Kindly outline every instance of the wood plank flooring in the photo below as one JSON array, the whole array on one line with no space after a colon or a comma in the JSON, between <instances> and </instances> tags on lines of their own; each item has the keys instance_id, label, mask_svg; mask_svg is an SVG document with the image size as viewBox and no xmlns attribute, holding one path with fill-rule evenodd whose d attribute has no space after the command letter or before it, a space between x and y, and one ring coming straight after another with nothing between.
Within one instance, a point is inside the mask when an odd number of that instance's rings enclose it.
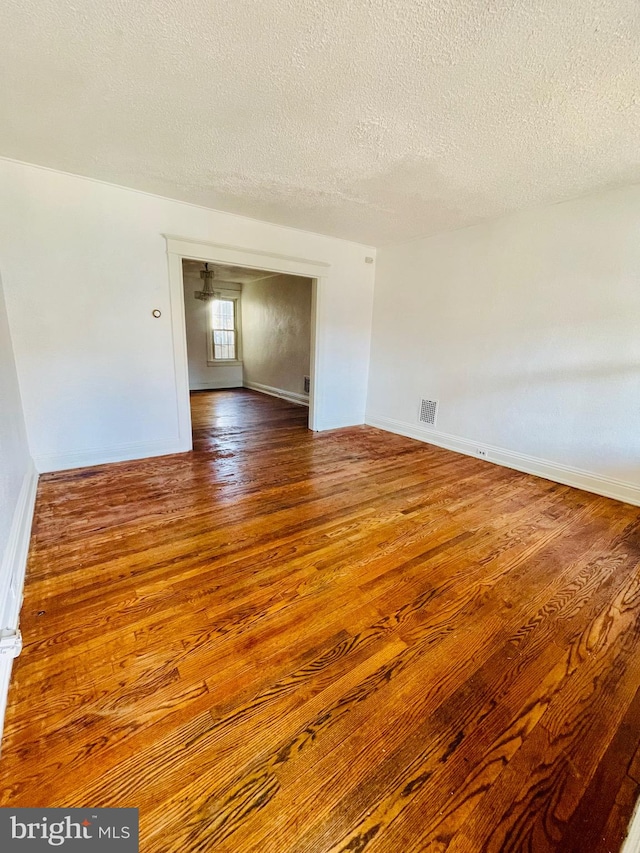
<instances>
[{"instance_id":1,"label":"wood plank flooring","mask_svg":"<svg viewBox=\"0 0 640 853\"><path fill-rule=\"evenodd\" d=\"M144 852L381 853L512 851L618 851L640 786L640 512L628 506L364 426L318 434L306 430L306 410L248 390L194 394L194 453L47 475L40 483L22 621L25 649L15 666L0 769L2 806L138 806Z\"/></svg>"}]
</instances>

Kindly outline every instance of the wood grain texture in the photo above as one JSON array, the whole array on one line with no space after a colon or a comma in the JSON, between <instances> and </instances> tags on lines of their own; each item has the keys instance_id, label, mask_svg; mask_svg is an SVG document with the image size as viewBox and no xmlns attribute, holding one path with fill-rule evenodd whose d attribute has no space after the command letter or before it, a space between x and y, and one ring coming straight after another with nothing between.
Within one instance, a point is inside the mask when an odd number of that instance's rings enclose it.
<instances>
[{"instance_id":1,"label":"wood grain texture","mask_svg":"<svg viewBox=\"0 0 640 853\"><path fill-rule=\"evenodd\" d=\"M314 434L306 429L307 410L251 391L195 393L192 400L195 452L44 476L39 489L22 620L25 648L15 667L0 772L2 806L137 806L140 810L143 852L214 851L268 853L384 853L512 851L602 853L619 849L640 787L640 513L632 507L367 427Z\"/></svg>"}]
</instances>

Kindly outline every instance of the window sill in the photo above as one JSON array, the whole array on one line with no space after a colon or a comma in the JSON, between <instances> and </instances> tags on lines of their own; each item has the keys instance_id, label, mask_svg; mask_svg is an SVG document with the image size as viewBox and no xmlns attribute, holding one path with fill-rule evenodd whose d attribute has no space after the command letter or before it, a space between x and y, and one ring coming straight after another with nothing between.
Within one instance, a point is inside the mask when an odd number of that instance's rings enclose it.
<instances>
[{"instance_id":1,"label":"window sill","mask_svg":"<svg viewBox=\"0 0 640 853\"><path fill-rule=\"evenodd\" d=\"M220 367L223 366L242 366L243 364L242 360L234 360L230 359L228 360L219 359L215 360L207 360L207 365L210 366Z\"/></svg>"}]
</instances>

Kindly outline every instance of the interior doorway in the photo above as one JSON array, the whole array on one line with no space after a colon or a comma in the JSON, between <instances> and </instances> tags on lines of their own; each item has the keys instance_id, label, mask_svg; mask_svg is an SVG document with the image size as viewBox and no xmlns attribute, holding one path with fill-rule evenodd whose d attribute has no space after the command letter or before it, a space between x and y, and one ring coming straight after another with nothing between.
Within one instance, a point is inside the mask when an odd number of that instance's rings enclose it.
<instances>
[{"instance_id":1,"label":"interior doorway","mask_svg":"<svg viewBox=\"0 0 640 853\"><path fill-rule=\"evenodd\" d=\"M189 389L190 395L245 389L284 400L309 411L312 393L313 278L263 269L182 258L182 275ZM198 408L199 420L209 408L200 401Z\"/></svg>"},{"instance_id":2,"label":"interior doorway","mask_svg":"<svg viewBox=\"0 0 640 853\"><path fill-rule=\"evenodd\" d=\"M333 399L327 392L327 377L320 358L326 335L322 335L324 294L331 271L331 265L324 262L222 244L201 242L181 237L166 235L171 304L171 318L173 338L177 415L180 450L187 451L193 448L192 434L187 343L185 317L185 294L182 263L184 259L205 263L235 266L274 273L306 277L311 283L310 362L309 368L308 427L313 430L323 428L327 421L326 409Z\"/></svg>"}]
</instances>

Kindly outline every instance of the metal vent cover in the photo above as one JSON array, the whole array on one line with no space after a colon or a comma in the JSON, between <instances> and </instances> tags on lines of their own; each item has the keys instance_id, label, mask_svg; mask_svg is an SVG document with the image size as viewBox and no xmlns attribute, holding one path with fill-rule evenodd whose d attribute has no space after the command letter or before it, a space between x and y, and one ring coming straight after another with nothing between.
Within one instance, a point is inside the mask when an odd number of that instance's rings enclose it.
<instances>
[{"instance_id":1,"label":"metal vent cover","mask_svg":"<svg viewBox=\"0 0 640 853\"><path fill-rule=\"evenodd\" d=\"M438 408L438 401L436 400L421 399L420 403L419 418L419 422L423 424L435 427Z\"/></svg>"},{"instance_id":2,"label":"metal vent cover","mask_svg":"<svg viewBox=\"0 0 640 853\"><path fill-rule=\"evenodd\" d=\"M309 395L310 391L310 378L309 376L305 376L303 377L304 381L304 393Z\"/></svg>"}]
</instances>

